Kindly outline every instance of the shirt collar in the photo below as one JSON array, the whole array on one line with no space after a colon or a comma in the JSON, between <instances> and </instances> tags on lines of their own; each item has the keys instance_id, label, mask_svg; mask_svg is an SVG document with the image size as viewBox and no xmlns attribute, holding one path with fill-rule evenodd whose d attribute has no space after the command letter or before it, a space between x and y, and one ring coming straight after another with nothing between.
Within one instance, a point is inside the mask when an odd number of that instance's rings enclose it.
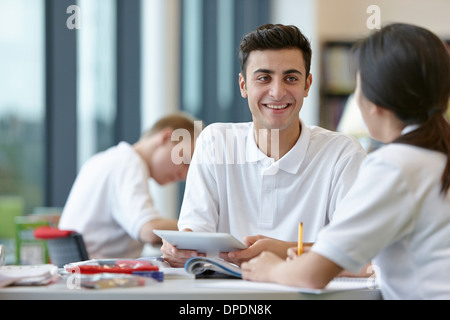
<instances>
[{"instance_id":1,"label":"shirt collar","mask_svg":"<svg viewBox=\"0 0 450 320\"><path fill-rule=\"evenodd\" d=\"M257 146L254 135L254 125L252 123L249 129L247 137L246 150L246 163L264 162L266 163L269 161L273 166L277 166L284 171L295 175L299 170L303 160L305 158L310 140L310 130L300 118L301 129L302 127L301 134L295 145L278 161L274 163L273 159L264 154Z\"/></svg>"},{"instance_id":2,"label":"shirt collar","mask_svg":"<svg viewBox=\"0 0 450 320\"><path fill-rule=\"evenodd\" d=\"M252 122L249 128L247 136L246 151L246 162L251 163L257 162L263 159L268 158L258 147L255 140L254 133L254 125Z\"/></svg>"},{"instance_id":3,"label":"shirt collar","mask_svg":"<svg viewBox=\"0 0 450 320\"><path fill-rule=\"evenodd\" d=\"M404 135L417 129L418 129L419 125L417 124L412 124L414 125L409 125L404 128L401 133L403 135Z\"/></svg>"}]
</instances>

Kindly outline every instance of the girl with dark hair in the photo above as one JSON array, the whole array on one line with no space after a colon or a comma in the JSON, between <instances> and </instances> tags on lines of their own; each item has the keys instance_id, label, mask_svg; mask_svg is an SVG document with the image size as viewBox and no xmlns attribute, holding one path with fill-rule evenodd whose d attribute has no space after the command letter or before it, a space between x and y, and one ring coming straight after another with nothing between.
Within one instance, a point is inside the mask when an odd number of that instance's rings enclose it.
<instances>
[{"instance_id":1,"label":"girl with dark hair","mask_svg":"<svg viewBox=\"0 0 450 320\"><path fill-rule=\"evenodd\" d=\"M367 157L361 168L356 182L336 211L333 221L321 231L316 242L307 253L298 257L290 248L288 261L284 261L269 253L265 253L242 265L243 277L251 280L275 282L302 287L323 288L344 269L357 273L369 262L373 264L383 297L387 299L450 299L450 125L444 116L448 104L450 91L450 57L444 45L436 35L420 27L404 24L393 24L383 28L358 44L356 48L358 67L356 97L364 120L372 137L387 144Z\"/></svg>"},{"instance_id":2,"label":"girl with dark hair","mask_svg":"<svg viewBox=\"0 0 450 320\"><path fill-rule=\"evenodd\" d=\"M446 165L442 175L441 191L444 195L450 186L450 126L444 115L448 106L450 87L450 70L449 55L440 39L435 35L427 30L419 27L405 24L394 24L388 26L378 33L357 45L356 50L358 56L360 89L360 107L364 106L364 98L380 108L390 110L398 121L398 128L394 133L397 137L394 142L415 146L444 153L447 157ZM389 132L379 127L371 129L371 136L383 142L392 142L389 138L383 137ZM362 115L367 125L370 125L370 115L365 114L365 109L361 108ZM404 135L398 133L408 125Z\"/></svg>"}]
</instances>

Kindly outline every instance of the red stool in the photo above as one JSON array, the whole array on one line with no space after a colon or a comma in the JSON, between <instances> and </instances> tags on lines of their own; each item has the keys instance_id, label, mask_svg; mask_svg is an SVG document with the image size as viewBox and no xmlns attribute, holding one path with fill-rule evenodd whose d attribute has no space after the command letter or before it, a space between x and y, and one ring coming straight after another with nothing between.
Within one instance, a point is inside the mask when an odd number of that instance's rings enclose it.
<instances>
[{"instance_id":1,"label":"red stool","mask_svg":"<svg viewBox=\"0 0 450 320\"><path fill-rule=\"evenodd\" d=\"M39 227L34 230L34 238L46 240L50 259L52 263L61 268L66 264L73 262L88 260L89 258L82 235L74 231L64 230L47 226Z\"/></svg>"}]
</instances>

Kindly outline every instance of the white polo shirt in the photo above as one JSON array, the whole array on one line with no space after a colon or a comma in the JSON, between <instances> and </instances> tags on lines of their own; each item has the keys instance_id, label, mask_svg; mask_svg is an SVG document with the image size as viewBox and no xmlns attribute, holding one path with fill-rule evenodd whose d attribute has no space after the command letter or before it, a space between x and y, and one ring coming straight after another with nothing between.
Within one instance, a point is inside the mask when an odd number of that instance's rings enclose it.
<instances>
[{"instance_id":1,"label":"white polo shirt","mask_svg":"<svg viewBox=\"0 0 450 320\"><path fill-rule=\"evenodd\" d=\"M144 162L131 145L125 142L121 142L117 145L92 157L84 164L77 177L65 205L59 225L60 229L74 230L82 234L90 258L138 258L144 246L139 240L139 232L144 223L155 218L160 218L160 214L154 207L149 191L148 181L150 177L148 169Z\"/></svg>"},{"instance_id":2,"label":"white polo shirt","mask_svg":"<svg viewBox=\"0 0 450 320\"><path fill-rule=\"evenodd\" d=\"M368 262L372 261L384 299L450 299L450 191L445 195L440 193L442 173L446 162L446 156L442 153L403 144L390 144L369 155L361 167L360 173L353 187L337 209L332 223L322 230L312 250L326 257L347 270L357 272Z\"/></svg>"},{"instance_id":3,"label":"white polo shirt","mask_svg":"<svg viewBox=\"0 0 450 320\"><path fill-rule=\"evenodd\" d=\"M200 134L187 177L185 193L178 224L180 230L188 228L198 232L227 232L242 240L244 236L260 234L287 241L296 241L299 221L304 223L304 242L314 242L318 231L331 220L336 206L348 191L357 175L360 164L365 156L365 152L356 140L348 136L318 127L309 128L303 123L300 137L292 149L276 162L260 151L255 142L253 123L217 123L207 127Z\"/></svg>"}]
</instances>

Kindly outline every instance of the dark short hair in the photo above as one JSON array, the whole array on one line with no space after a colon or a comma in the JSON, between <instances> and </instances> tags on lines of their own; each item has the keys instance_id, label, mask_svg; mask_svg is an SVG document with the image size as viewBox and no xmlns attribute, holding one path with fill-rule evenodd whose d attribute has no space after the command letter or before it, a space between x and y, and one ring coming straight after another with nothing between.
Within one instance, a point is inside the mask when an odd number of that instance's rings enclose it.
<instances>
[{"instance_id":1,"label":"dark short hair","mask_svg":"<svg viewBox=\"0 0 450 320\"><path fill-rule=\"evenodd\" d=\"M244 35L239 48L239 57L242 76L246 77L246 72L247 62L250 52L256 50L272 50L292 48L297 48L302 50L306 73L306 78L309 74L310 70L312 52L310 42L295 25L270 24L261 26L255 30Z\"/></svg>"}]
</instances>

